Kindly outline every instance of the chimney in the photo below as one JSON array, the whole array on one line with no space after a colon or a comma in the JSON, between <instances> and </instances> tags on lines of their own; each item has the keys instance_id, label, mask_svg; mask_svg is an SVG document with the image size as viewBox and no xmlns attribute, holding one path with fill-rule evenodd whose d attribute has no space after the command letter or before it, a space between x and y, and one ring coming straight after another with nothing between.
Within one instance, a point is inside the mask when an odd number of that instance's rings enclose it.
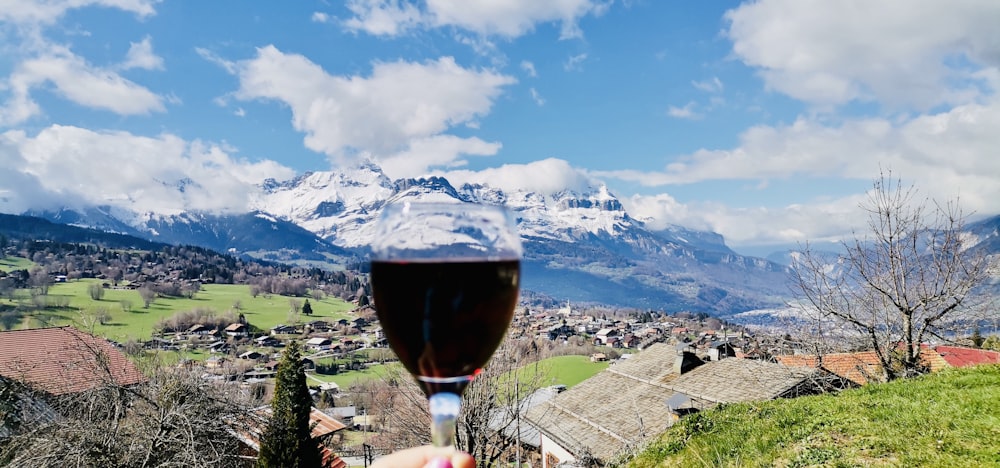
<instances>
[{"instance_id":1,"label":"chimney","mask_svg":"<svg viewBox=\"0 0 1000 468\"><path fill-rule=\"evenodd\" d=\"M681 351L678 355L675 361L673 371L678 375L686 373L695 368L705 363L693 353L686 351Z\"/></svg>"}]
</instances>

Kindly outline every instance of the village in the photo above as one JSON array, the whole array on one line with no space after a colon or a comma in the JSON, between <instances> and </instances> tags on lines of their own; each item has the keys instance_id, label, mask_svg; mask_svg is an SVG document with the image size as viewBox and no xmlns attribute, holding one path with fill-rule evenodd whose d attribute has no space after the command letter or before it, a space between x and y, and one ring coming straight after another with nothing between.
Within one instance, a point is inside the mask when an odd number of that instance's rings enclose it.
<instances>
[{"instance_id":1,"label":"village","mask_svg":"<svg viewBox=\"0 0 1000 468\"><path fill-rule=\"evenodd\" d=\"M524 421L516 430L503 423L491 429L517 441L518 459L535 466L552 467L565 463L607 463L637 449L684 416L725 403L786 398L837 391L882 380L878 359L872 351L831 353L819 356L803 341L784 334L754 332L707 315L688 312L670 314L651 312L617 314L602 310L574 309L568 304L557 309L518 308L509 332L512 339L532 342L552 355L567 353L584 354L593 362L609 362L607 369L568 389L563 384L539 388L516 406ZM314 320L295 325L280 325L254 337L247 323L234 323L221 329L195 325L184 332L152 338L145 346L180 351L202 349L211 355L202 361L184 361L186 366L203 366L203 378L246 387L265 386L276 370L281 348L290 340L297 340L304 349L303 362L309 375L356 371L394 361L372 307L365 306L350 312L353 318L331 322ZM331 382L309 381L316 408L311 418L327 433L319 434L348 466L364 466L375 457L399 448L378 437L386 418L373 417L351 390ZM1000 361L1000 352L957 346L926 346L922 358L929 371Z\"/></svg>"}]
</instances>

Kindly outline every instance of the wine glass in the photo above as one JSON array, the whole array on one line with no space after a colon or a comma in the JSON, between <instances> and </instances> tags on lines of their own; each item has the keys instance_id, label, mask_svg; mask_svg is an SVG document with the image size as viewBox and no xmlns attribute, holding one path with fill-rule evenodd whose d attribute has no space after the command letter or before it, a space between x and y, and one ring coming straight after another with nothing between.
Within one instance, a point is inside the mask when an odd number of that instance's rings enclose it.
<instances>
[{"instance_id":1,"label":"wine glass","mask_svg":"<svg viewBox=\"0 0 1000 468\"><path fill-rule=\"evenodd\" d=\"M462 392L486 364L502 340L511 322L519 288L521 245L515 222L506 210L499 206L468 203L423 203L405 202L388 205L379 218L371 256L371 278L376 312L389 344L405 367L415 378L429 399L432 422L431 439L435 446L450 447L454 445L455 421L459 412Z\"/></svg>"}]
</instances>

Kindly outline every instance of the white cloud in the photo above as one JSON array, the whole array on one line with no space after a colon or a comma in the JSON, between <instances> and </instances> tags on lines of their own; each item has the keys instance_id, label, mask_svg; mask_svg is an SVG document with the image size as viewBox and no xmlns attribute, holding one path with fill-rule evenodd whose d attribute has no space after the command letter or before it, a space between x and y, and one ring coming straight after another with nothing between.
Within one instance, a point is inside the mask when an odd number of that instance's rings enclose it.
<instances>
[{"instance_id":1,"label":"white cloud","mask_svg":"<svg viewBox=\"0 0 1000 468\"><path fill-rule=\"evenodd\" d=\"M163 59L153 52L150 36L146 36L142 41L138 43L130 42L130 47L125 61L121 66L122 69L138 68L150 70L164 70Z\"/></svg>"},{"instance_id":2,"label":"white cloud","mask_svg":"<svg viewBox=\"0 0 1000 468\"><path fill-rule=\"evenodd\" d=\"M717 202L703 201L684 204L665 194L651 195L635 195L622 199L622 203L631 215L646 222L651 229L661 229L673 224L695 229L709 230L723 235L728 245L735 247L750 245L760 246L765 245L783 246L805 242L832 242L850 234L850 227L860 225L864 213L857 208L862 199L861 195L806 204L775 207L736 208Z\"/></svg>"},{"instance_id":3,"label":"white cloud","mask_svg":"<svg viewBox=\"0 0 1000 468\"><path fill-rule=\"evenodd\" d=\"M326 23L331 21L331 17L327 14L322 12L314 12L311 16L311 21L321 23Z\"/></svg>"},{"instance_id":4,"label":"white cloud","mask_svg":"<svg viewBox=\"0 0 1000 468\"><path fill-rule=\"evenodd\" d=\"M396 0L349 0L346 6L356 15L343 22L344 27L353 31L363 31L373 35L396 36L407 32L417 27L425 21L421 12L417 7L404 1Z\"/></svg>"},{"instance_id":5,"label":"white cloud","mask_svg":"<svg viewBox=\"0 0 1000 468\"><path fill-rule=\"evenodd\" d=\"M379 162L387 175L393 178L418 177L427 174L430 167L453 167L465 165L461 155L491 156L496 154L502 146L498 143L486 142L478 138L461 138L450 135L436 135L430 137L412 140L407 149L385 158L380 158Z\"/></svg>"},{"instance_id":6,"label":"white cloud","mask_svg":"<svg viewBox=\"0 0 1000 468\"><path fill-rule=\"evenodd\" d=\"M532 87L529 91L531 97L535 102L538 106L543 106L546 102L544 98L541 97L541 96L536 89Z\"/></svg>"},{"instance_id":7,"label":"white cloud","mask_svg":"<svg viewBox=\"0 0 1000 468\"><path fill-rule=\"evenodd\" d=\"M597 181L588 176L585 172L572 166L565 160L551 158L524 164L506 164L496 168L490 168L478 171L459 170L440 173L457 187L465 183L486 185L507 191L526 190L547 194L551 194L568 189L572 190L583 191L598 185Z\"/></svg>"},{"instance_id":8,"label":"white cloud","mask_svg":"<svg viewBox=\"0 0 1000 468\"><path fill-rule=\"evenodd\" d=\"M582 66L583 62L587 59L588 55L584 53L583 53L569 57L564 63L564 69L567 71L582 71Z\"/></svg>"},{"instance_id":9,"label":"white cloud","mask_svg":"<svg viewBox=\"0 0 1000 468\"><path fill-rule=\"evenodd\" d=\"M717 77L713 77L712 79L701 81L692 81L692 85L697 89L710 93L719 93L723 91L724 87L722 81Z\"/></svg>"},{"instance_id":10,"label":"white cloud","mask_svg":"<svg viewBox=\"0 0 1000 468\"><path fill-rule=\"evenodd\" d=\"M537 72L535 67L533 63L529 61L522 61L520 64L520 68L526 72L528 76L533 78L537 76Z\"/></svg>"},{"instance_id":11,"label":"white cloud","mask_svg":"<svg viewBox=\"0 0 1000 468\"><path fill-rule=\"evenodd\" d=\"M449 157L435 162L446 166L459 163L460 154L483 154L487 151L477 139L471 138L459 145L454 138L434 139L455 126L474 124L477 118L487 114L504 87L515 82L514 78L487 70L474 70L461 67L449 56L422 64L402 61L375 63L371 76L332 76L303 56L283 53L271 45L258 50L256 58L239 63L240 88L235 97L243 99L272 99L287 104L293 113L293 127L306 134L305 145L310 149L324 153L336 160L358 154L384 159L424 153L418 149L422 144L448 142L448 148L458 149L460 153L448 152Z\"/></svg>"},{"instance_id":12,"label":"white cloud","mask_svg":"<svg viewBox=\"0 0 1000 468\"><path fill-rule=\"evenodd\" d=\"M683 119L697 120L704 117L695 110L696 104L693 102L688 102L685 106L681 107L671 106L668 107L667 114L672 117Z\"/></svg>"},{"instance_id":13,"label":"white cloud","mask_svg":"<svg viewBox=\"0 0 1000 468\"><path fill-rule=\"evenodd\" d=\"M160 0L0 0L0 22L10 22L20 24L51 24L58 20L65 12L71 9L95 6L120 9L144 17L155 14L154 6Z\"/></svg>"},{"instance_id":14,"label":"white cloud","mask_svg":"<svg viewBox=\"0 0 1000 468\"><path fill-rule=\"evenodd\" d=\"M580 19L588 15L599 16L606 12L610 3L593 0L566 0L552 1L518 0L497 1L489 0L427 0L423 11L413 3L402 0L350 0L347 5L355 16L343 22L346 28L371 34L393 36L403 34L418 27L456 27L484 36L519 37L533 30L537 24L555 22L561 24L560 39L582 37L578 24Z\"/></svg>"},{"instance_id":15,"label":"white cloud","mask_svg":"<svg viewBox=\"0 0 1000 468\"><path fill-rule=\"evenodd\" d=\"M144 87L122 77L114 71L94 66L64 47L52 46L40 56L20 62L7 82L12 96L0 109L0 125L18 124L42 111L31 97L31 90L48 83L54 85L56 93L77 104L88 107L110 111L122 115L146 114L165 110L162 98Z\"/></svg>"},{"instance_id":16,"label":"white cloud","mask_svg":"<svg viewBox=\"0 0 1000 468\"><path fill-rule=\"evenodd\" d=\"M1000 185L997 181L1000 164L995 152L1000 145L1000 103L988 105L965 105L949 111L896 122L875 118L850 120L837 127L831 127L803 118L790 125L778 127L758 126L745 132L738 147L726 150L701 150L670 164L661 172L629 170L593 172L596 176L635 182L648 186L665 186L723 180L783 180L791 178L844 178L854 180L873 180L882 168L890 169L907 183L912 183L924 196L941 201L958 199L966 213L1000 213ZM629 205L636 216L649 216L677 224L708 227L724 235L736 244L775 243L837 238L850 234L850 229L863 221L858 206L862 193L835 200L808 201L804 204L781 208L730 208L719 202L700 202L685 206L661 195L633 197Z\"/></svg>"},{"instance_id":17,"label":"white cloud","mask_svg":"<svg viewBox=\"0 0 1000 468\"><path fill-rule=\"evenodd\" d=\"M253 163L232 158L223 147L198 141L188 142L170 134L153 137L139 136L124 132L94 131L77 127L55 125L44 129L32 137L22 131L10 131L0 134L0 160L5 168L0 178L0 210L17 213L30 208L41 209L103 205L122 206L145 212L168 214L189 210L226 211L245 212L251 194L258 190L255 186L268 177L289 178L295 172L272 161ZM175 189L179 184L185 184L184 192Z\"/></svg>"},{"instance_id":18,"label":"white cloud","mask_svg":"<svg viewBox=\"0 0 1000 468\"><path fill-rule=\"evenodd\" d=\"M997 82L982 74L983 70L995 71L1000 64L1000 1L958 0L950 2L899 0L871 1L859 0L832 2L785 0L763 0L743 4L725 15L730 24L727 33L733 44L734 55L748 65L759 69L768 87L803 101L820 105L838 105L854 101L874 101L894 107L907 107L923 110L942 104L963 104L997 89Z\"/></svg>"}]
</instances>

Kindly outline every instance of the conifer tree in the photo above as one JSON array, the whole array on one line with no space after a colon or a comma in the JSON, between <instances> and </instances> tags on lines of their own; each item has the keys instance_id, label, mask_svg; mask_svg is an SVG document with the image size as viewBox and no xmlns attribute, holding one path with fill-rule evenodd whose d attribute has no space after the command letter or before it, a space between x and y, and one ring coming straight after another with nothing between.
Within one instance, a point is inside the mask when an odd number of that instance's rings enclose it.
<instances>
[{"instance_id":1,"label":"conifer tree","mask_svg":"<svg viewBox=\"0 0 1000 468\"><path fill-rule=\"evenodd\" d=\"M312 307L308 299L306 299L302 307L302 313L307 316L311 316L313 312Z\"/></svg>"},{"instance_id":2,"label":"conifer tree","mask_svg":"<svg viewBox=\"0 0 1000 468\"><path fill-rule=\"evenodd\" d=\"M309 415L312 405L298 343L293 341L285 349L278 367L274 394L271 404L272 413L261 439L260 449L257 467L267 467L311 468L321 466L321 457L318 445L312 438Z\"/></svg>"}]
</instances>

